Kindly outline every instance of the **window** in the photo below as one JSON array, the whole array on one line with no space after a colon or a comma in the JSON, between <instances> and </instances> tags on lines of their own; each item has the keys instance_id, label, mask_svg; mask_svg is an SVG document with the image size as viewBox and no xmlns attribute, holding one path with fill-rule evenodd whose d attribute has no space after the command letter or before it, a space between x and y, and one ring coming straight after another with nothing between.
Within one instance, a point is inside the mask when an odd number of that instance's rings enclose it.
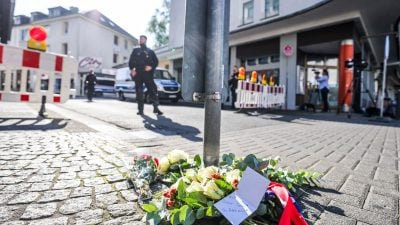
<instances>
[{"instance_id":1,"label":"window","mask_svg":"<svg viewBox=\"0 0 400 225\"><path fill-rule=\"evenodd\" d=\"M67 34L68 33L69 23L67 22L65 22L63 23L64 27L64 33Z\"/></svg>"},{"instance_id":2,"label":"window","mask_svg":"<svg viewBox=\"0 0 400 225\"><path fill-rule=\"evenodd\" d=\"M254 58L250 59L247 59L247 65L252 66L252 65L256 65L256 59Z\"/></svg>"},{"instance_id":3,"label":"window","mask_svg":"<svg viewBox=\"0 0 400 225\"><path fill-rule=\"evenodd\" d=\"M114 44L118 46L118 36L114 36Z\"/></svg>"},{"instance_id":4,"label":"window","mask_svg":"<svg viewBox=\"0 0 400 225\"><path fill-rule=\"evenodd\" d=\"M268 64L268 56L263 56L259 58L258 59L258 63L261 64Z\"/></svg>"},{"instance_id":5,"label":"window","mask_svg":"<svg viewBox=\"0 0 400 225\"><path fill-rule=\"evenodd\" d=\"M276 63L280 61L280 59L279 55L272 55L271 57L271 61L270 59L271 63Z\"/></svg>"},{"instance_id":6,"label":"window","mask_svg":"<svg viewBox=\"0 0 400 225\"><path fill-rule=\"evenodd\" d=\"M22 29L21 32L21 39L19 40L23 41L27 41L28 40L27 29Z\"/></svg>"},{"instance_id":7,"label":"window","mask_svg":"<svg viewBox=\"0 0 400 225\"><path fill-rule=\"evenodd\" d=\"M253 10L254 12L253 0L251 1L249 1L243 4L243 24L245 24L253 22Z\"/></svg>"},{"instance_id":8,"label":"window","mask_svg":"<svg viewBox=\"0 0 400 225\"><path fill-rule=\"evenodd\" d=\"M63 43L62 46L62 53L64 54L68 54L68 44L67 43Z\"/></svg>"},{"instance_id":9,"label":"window","mask_svg":"<svg viewBox=\"0 0 400 225\"><path fill-rule=\"evenodd\" d=\"M279 14L279 0L265 0L265 17L269 17L274 16Z\"/></svg>"},{"instance_id":10,"label":"window","mask_svg":"<svg viewBox=\"0 0 400 225\"><path fill-rule=\"evenodd\" d=\"M113 54L113 63L118 63L118 55L117 54Z\"/></svg>"},{"instance_id":11,"label":"window","mask_svg":"<svg viewBox=\"0 0 400 225\"><path fill-rule=\"evenodd\" d=\"M128 41L126 39L124 42L124 48L127 49L128 49Z\"/></svg>"},{"instance_id":12,"label":"window","mask_svg":"<svg viewBox=\"0 0 400 225\"><path fill-rule=\"evenodd\" d=\"M123 58L123 62L127 62L128 60L128 59L125 55Z\"/></svg>"}]
</instances>

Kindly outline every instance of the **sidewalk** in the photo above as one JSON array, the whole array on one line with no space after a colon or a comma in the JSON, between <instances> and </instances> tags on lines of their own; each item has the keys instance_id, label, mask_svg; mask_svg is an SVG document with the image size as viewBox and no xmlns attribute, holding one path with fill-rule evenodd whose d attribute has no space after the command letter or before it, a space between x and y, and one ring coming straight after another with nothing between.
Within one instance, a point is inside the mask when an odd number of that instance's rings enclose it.
<instances>
[{"instance_id":1,"label":"sidewalk","mask_svg":"<svg viewBox=\"0 0 400 225\"><path fill-rule=\"evenodd\" d=\"M126 185L124 178L126 170L123 166L127 156L142 147L157 155L167 154L163 149L179 148L193 154L202 153L202 142L195 141L175 135L164 138L152 138L146 135L140 138L133 133L128 133L137 139L123 140L106 136L94 128L86 125L91 122L71 120L49 110L50 118L59 118L59 122L50 122L60 127L63 121L68 121L67 125L61 129L33 129L23 132L16 130L1 131L0 156L0 222L16 221L8 224L139 224L141 213L136 204L137 197ZM233 131L221 133L221 154L232 151L237 155L255 154L260 157L281 156L283 165L291 169L307 168L324 174L320 187L303 192L301 201L306 217L310 224L394 224L399 225L399 157L400 135L399 122L385 123L370 122L369 119L355 115L349 120L346 115L294 112L272 112L256 116L262 119L274 121L269 126L250 128L239 132ZM36 110L27 111L22 105L9 104L6 111L2 102L0 108L0 130L5 121L11 123L8 118L32 118L36 116Z\"/></svg>"}]
</instances>

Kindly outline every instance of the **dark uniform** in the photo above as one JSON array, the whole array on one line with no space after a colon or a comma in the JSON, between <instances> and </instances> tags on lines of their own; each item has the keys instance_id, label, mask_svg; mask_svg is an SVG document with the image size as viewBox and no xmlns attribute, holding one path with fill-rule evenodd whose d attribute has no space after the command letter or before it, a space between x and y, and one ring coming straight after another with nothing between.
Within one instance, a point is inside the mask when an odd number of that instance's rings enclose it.
<instances>
[{"instance_id":1,"label":"dark uniform","mask_svg":"<svg viewBox=\"0 0 400 225\"><path fill-rule=\"evenodd\" d=\"M153 50L150 49L145 46L142 46L134 49L131 54L129 61L129 67L131 71L135 67L136 73L134 78L135 82L136 93L136 97L138 105L138 114L143 114L144 103L143 92L143 84L145 84L148 90L148 92L153 103L154 113L162 114L158 107L159 103L156 83L155 85L153 78L154 71L158 65L158 59L155 54ZM145 71L145 66L150 66L152 67L151 71Z\"/></svg>"},{"instance_id":2,"label":"dark uniform","mask_svg":"<svg viewBox=\"0 0 400 225\"><path fill-rule=\"evenodd\" d=\"M86 77L85 82L85 84L87 92L87 99L90 101L92 101L93 95L95 90L95 86L97 82L97 79L95 74L92 70Z\"/></svg>"},{"instance_id":3,"label":"dark uniform","mask_svg":"<svg viewBox=\"0 0 400 225\"><path fill-rule=\"evenodd\" d=\"M235 108L234 103L236 102L237 96L236 90L238 86L238 76L239 72L234 72L228 82L228 83L230 87L232 98L232 108Z\"/></svg>"}]
</instances>

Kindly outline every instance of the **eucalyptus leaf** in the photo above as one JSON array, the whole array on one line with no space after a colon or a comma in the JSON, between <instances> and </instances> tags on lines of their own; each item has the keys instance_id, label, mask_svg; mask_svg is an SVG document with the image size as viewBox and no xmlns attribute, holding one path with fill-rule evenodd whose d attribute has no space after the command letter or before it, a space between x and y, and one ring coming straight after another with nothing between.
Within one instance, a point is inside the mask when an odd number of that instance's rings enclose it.
<instances>
[{"instance_id":1,"label":"eucalyptus leaf","mask_svg":"<svg viewBox=\"0 0 400 225\"><path fill-rule=\"evenodd\" d=\"M142 206L143 210L149 213L155 212L159 210L158 209L156 205L152 203L148 204L143 204Z\"/></svg>"},{"instance_id":2,"label":"eucalyptus leaf","mask_svg":"<svg viewBox=\"0 0 400 225\"><path fill-rule=\"evenodd\" d=\"M200 167L202 163L202 161L200 155L196 154L198 155L195 155L194 159L195 165L196 167Z\"/></svg>"}]
</instances>

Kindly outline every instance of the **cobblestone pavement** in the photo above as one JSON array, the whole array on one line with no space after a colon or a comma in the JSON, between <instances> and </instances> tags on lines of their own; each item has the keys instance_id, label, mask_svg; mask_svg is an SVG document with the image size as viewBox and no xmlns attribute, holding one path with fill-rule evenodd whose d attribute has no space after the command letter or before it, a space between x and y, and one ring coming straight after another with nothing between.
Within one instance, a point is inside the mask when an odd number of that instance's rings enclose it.
<instances>
[{"instance_id":1,"label":"cobblestone pavement","mask_svg":"<svg viewBox=\"0 0 400 225\"><path fill-rule=\"evenodd\" d=\"M48 121L39 130L23 131L9 129L0 133L0 224L139 224L143 213L137 207L137 197L127 185L124 178L126 174L126 162L132 152L143 151L158 155L165 155L169 149L181 149L193 154L202 154L202 142L175 135L140 138L136 134L135 139L111 137L79 122L54 114L51 118L60 118L58 122ZM301 201L306 217L310 224L399 225L399 157L400 135L399 123L374 124L363 118L354 118L352 123L334 121L341 118L325 116L323 122L316 117L308 117L288 115L264 114L258 118L272 121L269 125L237 131L229 131L221 134L221 153L232 152L238 155L255 154L260 157L277 156L282 157L282 165L292 170L303 168L324 173L319 188L300 190ZM20 113L16 116L4 119L0 104L0 129L5 123L10 128L14 117L30 117ZM29 118L20 122L28 124ZM66 120L68 125L60 127Z\"/></svg>"}]
</instances>

